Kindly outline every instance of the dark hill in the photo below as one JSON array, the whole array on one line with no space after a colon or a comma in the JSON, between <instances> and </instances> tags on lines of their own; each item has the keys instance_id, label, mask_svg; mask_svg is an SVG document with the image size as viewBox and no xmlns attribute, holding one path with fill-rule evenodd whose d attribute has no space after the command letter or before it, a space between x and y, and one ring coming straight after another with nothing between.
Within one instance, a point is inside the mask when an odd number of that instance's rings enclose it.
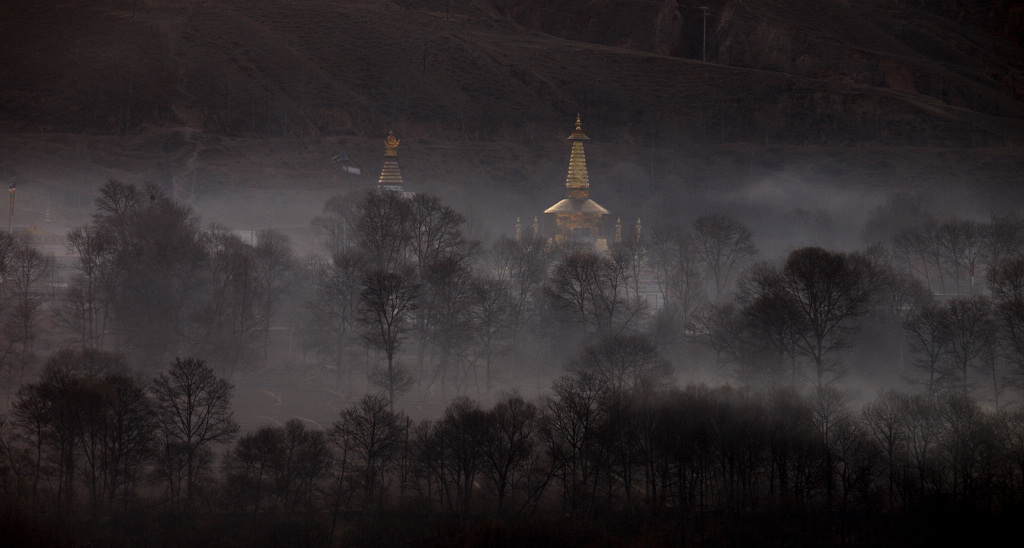
<instances>
[{"instance_id":1,"label":"dark hill","mask_svg":"<svg viewBox=\"0 0 1024 548\"><path fill-rule=\"evenodd\" d=\"M708 64L699 63L702 12L673 2L567 1L556 6L533 0L456 2L449 13L439 1L316 2L253 1L183 2L179 1L29 2L14 0L3 7L3 93L0 113L13 129L99 133L138 133L152 127L186 127L217 134L304 137L316 135L376 136L385 127L411 125L445 140L534 140L537 128L559 128L578 110L620 140L658 138L678 142L778 141L797 144L846 142L929 145L1005 144L1021 138L1023 51L1010 41L957 21L885 2L788 1L709 3Z\"/></svg>"},{"instance_id":2,"label":"dark hill","mask_svg":"<svg viewBox=\"0 0 1024 548\"><path fill-rule=\"evenodd\" d=\"M281 187L324 190L372 183L379 168L380 138L391 128L403 139L403 166L408 180L467 204L488 193L511 190L525 210L555 198L564 166L564 138L577 111L594 139L595 183L605 179L609 205L631 210L657 204L669 214L700 207L703 186L728 189L771 173L850 184L919 188L937 183L996 185L996 194L1019 186L1021 144L1024 139L1024 58L1020 44L1020 2L921 2L821 0L709 1L706 63L701 62L703 12L682 1L541 0L417 0L335 1L9 0L0 7L0 115L5 171L67 208L89 202L51 196L74 185L86 194L107 176L195 188L199 194ZM360 178L343 175L325 161L341 147L365 170Z\"/></svg>"}]
</instances>

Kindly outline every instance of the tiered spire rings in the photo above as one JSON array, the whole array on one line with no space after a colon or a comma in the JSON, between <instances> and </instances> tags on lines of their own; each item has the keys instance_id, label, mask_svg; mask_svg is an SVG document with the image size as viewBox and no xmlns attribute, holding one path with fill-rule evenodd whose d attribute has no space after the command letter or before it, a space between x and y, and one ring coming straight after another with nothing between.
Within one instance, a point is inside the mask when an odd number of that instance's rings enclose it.
<instances>
[{"instance_id":1,"label":"tiered spire rings","mask_svg":"<svg viewBox=\"0 0 1024 548\"><path fill-rule=\"evenodd\" d=\"M404 191L402 178L397 161L399 141L392 132L390 131L385 143L385 159L383 168L378 183L378 189L392 191L400 193Z\"/></svg>"}]
</instances>

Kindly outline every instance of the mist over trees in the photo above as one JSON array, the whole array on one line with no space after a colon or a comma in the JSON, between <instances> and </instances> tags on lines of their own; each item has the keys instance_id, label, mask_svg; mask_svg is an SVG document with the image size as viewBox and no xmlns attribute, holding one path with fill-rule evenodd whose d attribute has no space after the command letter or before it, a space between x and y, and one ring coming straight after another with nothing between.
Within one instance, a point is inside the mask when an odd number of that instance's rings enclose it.
<instances>
[{"instance_id":1,"label":"mist over trees","mask_svg":"<svg viewBox=\"0 0 1024 548\"><path fill-rule=\"evenodd\" d=\"M625 231L601 253L575 242L517 235L480 243L468 237L465 217L433 196L378 192L334 197L312 221L322 247L309 257L297 257L286 237L272 229L244 235L215 224L204 229L191 210L155 189L111 181L101 188L92 220L67 236L74 264L63 272L28 240L0 234L0 371L9 403L0 414L0 510L15 542L60 543L82 538L103 545L278 545L439 545L475 543L590 545L599 542L717 545L922 545L994 538L1015 521L1024 499L1024 224L1014 215L994 215L988 222L938 217L916 202L896 198L874 214L863 232L872 245L861 250L795 249L781 257L759 256L755 235L739 220L717 212L689 222ZM284 362L347 399L325 423L304 417L244 430L235 419L235 383L253 382ZM283 352L273 333L287 327L298 350Z\"/></svg>"},{"instance_id":2,"label":"mist over trees","mask_svg":"<svg viewBox=\"0 0 1024 548\"><path fill-rule=\"evenodd\" d=\"M253 242L245 242L239 235L215 225L204 231L190 209L173 201L155 187L139 187L111 180L101 188L92 222L69 232L69 248L77 259L76 269L58 306L57 321L75 336L80 346L121 352L143 365L154 367L178 355L194 353L208 357L224 375L230 376L236 369L256 367L265 353L269 323L295 263L286 237L273 230L260 231Z\"/></svg>"}]
</instances>

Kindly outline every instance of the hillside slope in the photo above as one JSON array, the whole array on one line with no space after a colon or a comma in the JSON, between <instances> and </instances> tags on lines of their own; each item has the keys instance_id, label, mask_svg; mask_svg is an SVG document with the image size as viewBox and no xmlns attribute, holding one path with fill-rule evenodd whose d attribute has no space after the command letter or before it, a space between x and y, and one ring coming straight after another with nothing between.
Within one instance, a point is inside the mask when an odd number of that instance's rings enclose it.
<instances>
[{"instance_id":1,"label":"hillside slope","mask_svg":"<svg viewBox=\"0 0 1024 548\"><path fill-rule=\"evenodd\" d=\"M854 8L843 2L717 2L711 27L710 64L678 56L693 50L693 9L663 32L657 30L683 11L670 2L567 1L559 9L582 17L581 42L543 34L524 25L569 36L562 18L525 1L508 3L509 19L486 1L459 3L456 11L445 14L444 2L407 0L403 2L161 1L127 2L30 2L15 0L0 8L2 50L0 114L9 129L134 134L152 127L187 127L210 133L265 136L376 135L385 127L407 125L445 140L533 140L579 110L623 141L650 138L680 142L778 141L797 144L843 142L944 145L1003 144L1020 140L1024 105L1020 100L1021 50L995 37L996 51L984 48L979 33L924 13L925 25L899 25L905 13L881 4Z\"/></svg>"},{"instance_id":2,"label":"hillside slope","mask_svg":"<svg viewBox=\"0 0 1024 548\"><path fill-rule=\"evenodd\" d=\"M885 0L850 2L803 0L748 2L732 0L713 0L699 4L681 1L649 2L624 2L613 0L569 0L553 10L546 1L521 0L510 3L509 15L521 23L558 36L693 59L707 58L709 62L884 88L936 98L947 104L990 114L1020 117L1024 92L1024 58L1020 47L1024 29L1024 3L995 0L941 2Z\"/></svg>"},{"instance_id":3,"label":"hillside slope","mask_svg":"<svg viewBox=\"0 0 1024 548\"><path fill-rule=\"evenodd\" d=\"M556 9L538 0L251 1L247 0L9 0L0 5L0 149L4 177L19 178L18 224L32 224L52 211L71 225L85 218L96 186L108 177L161 184L214 220L240 226L306 226L327 194L372 186L380 167L381 139L391 129L402 139L402 170L415 189L439 194L497 230L508 230L517 215L529 217L559 198L565 167L565 137L578 111L592 140L588 149L596 198L619 214L677 220L745 199L752 215L804 217L841 204L829 197L830 189L857 187L872 194L843 195L866 208L893 189L936 191L952 204L980 194L974 212L983 214L997 204L1023 203L1024 107L1021 97L1022 51L1011 22L994 26L991 16L923 8L935 2L805 0L715 0L708 3L708 63L699 61L703 13L680 1L565 0ZM364 172L351 176L328 161L340 149ZM755 191L766 181L782 181L813 192ZM747 198L754 191L779 203L761 207ZM213 201L230 193L232 202Z\"/></svg>"}]
</instances>

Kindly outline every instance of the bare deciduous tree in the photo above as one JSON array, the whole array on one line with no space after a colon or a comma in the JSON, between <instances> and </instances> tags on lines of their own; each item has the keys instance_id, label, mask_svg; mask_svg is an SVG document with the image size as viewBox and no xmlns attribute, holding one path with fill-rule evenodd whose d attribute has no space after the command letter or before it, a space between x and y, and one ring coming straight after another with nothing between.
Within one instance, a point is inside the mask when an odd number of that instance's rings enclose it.
<instances>
[{"instance_id":1,"label":"bare deciduous tree","mask_svg":"<svg viewBox=\"0 0 1024 548\"><path fill-rule=\"evenodd\" d=\"M511 304L507 281L491 277L475 277L472 282L472 331L478 359L483 361L485 372L485 387L489 394L498 376L493 372L494 357L503 350L508 348L508 340L512 327Z\"/></svg>"},{"instance_id":2,"label":"bare deciduous tree","mask_svg":"<svg viewBox=\"0 0 1024 548\"><path fill-rule=\"evenodd\" d=\"M943 264L952 277L954 286L946 290L953 289L957 295L965 294L974 296L976 271L981 265L981 259L985 244L985 229L975 221L956 219L952 219L940 225L936 234L937 238L936 244Z\"/></svg>"},{"instance_id":3,"label":"bare deciduous tree","mask_svg":"<svg viewBox=\"0 0 1024 548\"><path fill-rule=\"evenodd\" d=\"M463 216L451 208L442 204L439 198L425 194L416 194L409 202L410 213L409 226L410 233L409 247L418 269L417 273L420 278L424 277L426 268L445 259L454 260L460 264L476 252L478 244L464 239L461 226L466 222Z\"/></svg>"},{"instance_id":4,"label":"bare deciduous tree","mask_svg":"<svg viewBox=\"0 0 1024 548\"><path fill-rule=\"evenodd\" d=\"M357 245L357 234L355 226L358 221L359 210L358 205L363 197L363 192L338 195L330 198L324 204L322 214L312 219L311 224L329 257L350 250Z\"/></svg>"},{"instance_id":5,"label":"bare deciduous tree","mask_svg":"<svg viewBox=\"0 0 1024 548\"><path fill-rule=\"evenodd\" d=\"M950 349L951 336L948 318L943 307L935 304L929 304L920 308L903 322L903 330L908 334L910 346L915 355L914 365L916 369L923 371L925 378L923 383L929 396L936 394L943 379L943 363ZM909 380L914 381L912 376L906 375Z\"/></svg>"},{"instance_id":6,"label":"bare deciduous tree","mask_svg":"<svg viewBox=\"0 0 1024 548\"><path fill-rule=\"evenodd\" d=\"M408 375L396 360L396 355L402 344L413 312L417 306L416 300L418 285L411 280L410 276L391 272L375 271L366 276L360 296L360 322L364 328L364 339L368 345L382 352L386 359L386 368L373 379L377 385L388 393L389 401L393 407L396 396L409 387Z\"/></svg>"},{"instance_id":7,"label":"bare deciduous tree","mask_svg":"<svg viewBox=\"0 0 1024 548\"><path fill-rule=\"evenodd\" d=\"M200 466L204 464L203 453L213 444L221 444L229 442L239 430L239 425L234 421L231 409L232 385L225 380L216 376L211 368L201 360L188 358L175 360L168 372L159 374L153 382L151 388L156 418L160 427L162 451L170 460L165 460L165 464L176 462L175 456L181 459L184 470L184 483L186 507L191 508L197 493L197 480L201 471ZM176 477L176 470L164 470L171 493L179 493L181 478Z\"/></svg>"},{"instance_id":8,"label":"bare deciduous tree","mask_svg":"<svg viewBox=\"0 0 1024 548\"><path fill-rule=\"evenodd\" d=\"M267 356L271 323L283 296L289 293L293 284L296 264L289 237L273 228L257 231L254 249L254 257L255 261L254 276L258 289L258 306L260 313L262 333L263 357Z\"/></svg>"},{"instance_id":9,"label":"bare deciduous tree","mask_svg":"<svg viewBox=\"0 0 1024 548\"><path fill-rule=\"evenodd\" d=\"M356 332L359 322L361 284L364 278L364 262L360 253L349 250L335 253L327 262L319 261L312 264L313 288L313 297L304 303L309 315L304 331L308 338L307 343L324 359L333 366L335 373L335 389L339 391L347 370L350 391L352 387L352 375L355 368L348 362L348 352L356 338Z\"/></svg>"},{"instance_id":10,"label":"bare deciduous tree","mask_svg":"<svg viewBox=\"0 0 1024 548\"><path fill-rule=\"evenodd\" d=\"M753 234L745 225L725 215L718 214L699 217L693 224L695 250L711 276L715 289L715 299L719 300L736 272L752 257L758 253L753 241Z\"/></svg>"},{"instance_id":11,"label":"bare deciduous tree","mask_svg":"<svg viewBox=\"0 0 1024 548\"><path fill-rule=\"evenodd\" d=\"M991 305L987 298L975 298L973 299L954 299L944 307L949 333L949 371L955 387L964 394L968 393L970 386L970 371L977 370L989 377L997 405L1000 390L997 370L994 361L996 327L991 314Z\"/></svg>"},{"instance_id":12,"label":"bare deciduous tree","mask_svg":"<svg viewBox=\"0 0 1024 548\"><path fill-rule=\"evenodd\" d=\"M421 290L422 305L418 307L423 313L419 316L431 316L430 322L424 326L428 329L426 335L436 352L437 359L430 385L439 380L443 396L446 392L448 380L455 381L457 391L461 394L471 372L468 352L473 341L474 331L473 312L474 300L472 271L464 262L453 256L448 256L424 267Z\"/></svg>"},{"instance_id":13,"label":"bare deciduous tree","mask_svg":"<svg viewBox=\"0 0 1024 548\"><path fill-rule=\"evenodd\" d=\"M45 293L40 286L53 270L53 257L47 257L34 246L28 237L14 239L7 244L0 242L0 247L6 258L0 257L0 261L6 261L6 265L0 265L4 270L0 275L0 286L5 286L0 292L0 296L9 306L0 305L0 367L11 350L18 348L17 354L23 368L29 362L36 349L35 342L40 334L37 327ZM22 379L22 371L19 371L19 385Z\"/></svg>"},{"instance_id":14,"label":"bare deciduous tree","mask_svg":"<svg viewBox=\"0 0 1024 548\"><path fill-rule=\"evenodd\" d=\"M1010 261L1021 258L1024 254L1024 218L1014 214L993 215L988 224L985 239L983 256L988 266L989 272Z\"/></svg>"},{"instance_id":15,"label":"bare deciduous tree","mask_svg":"<svg viewBox=\"0 0 1024 548\"><path fill-rule=\"evenodd\" d=\"M476 478L482 473L486 465L485 448L491 434L488 416L475 401L465 397L458 397L447 406L440 420L434 425L433 436L437 439L441 452L443 465L440 472L446 476L446 482L450 487L446 498L450 504L449 508L465 515L470 511Z\"/></svg>"},{"instance_id":16,"label":"bare deciduous tree","mask_svg":"<svg viewBox=\"0 0 1024 548\"><path fill-rule=\"evenodd\" d=\"M653 230L646 244L648 263L655 273L664 299L666 312L679 317L680 322L684 325L690 321L690 314L701 305L706 298L703 281L703 266L695 244L686 228L669 225L660 225Z\"/></svg>"},{"instance_id":17,"label":"bare deciduous tree","mask_svg":"<svg viewBox=\"0 0 1024 548\"><path fill-rule=\"evenodd\" d=\"M642 335L622 334L607 337L596 343L586 346L579 356L568 364L569 372L584 373L595 376L607 392L623 394L628 393L643 394L664 388L669 385L672 379L672 372L669 363L661 357L654 343Z\"/></svg>"},{"instance_id":18,"label":"bare deciduous tree","mask_svg":"<svg viewBox=\"0 0 1024 548\"><path fill-rule=\"evenodd\" d=\"M545 292L553 306L562 312L569 323L580 327L584 335L621 333L636 325L646 309L646 303L632 294L629 287L629 273L620 264L592 252L574 252L564 257L555 267Z\"/></svg>"},{"instance_id":19,"label":"bare deciduous tree","mask_svg":"<svg viewBox=\"0 0 1024 548\"><path fill-rule=\"evenodd\" d=\"M994 303L994 312L998 322L1001 354L1015 369L1014 373L1020 382L1024 377L1024 257L1019 257L999 264L990 270L988 277Z\"/></svg>"},{"instance_id":20,"label":"bare deciduous tree","mask_svg":"<svg viewBox=\"0 0 1024 548\"><path fill-rule=\"evenodd\" d=\"M484 464L482 472L491 484L496 494L498 512L502 512L510 495L518 490L522 493L522 504L528 503L537 493L537 488L534 471L531 466L535 447L535 437L539 422L539 411L535 406L516 394L507 394L488 413L490 431L483 448Z\"/></svg>"},{"instance_id":21,"label":"bare deciduous tree","mask_svg":"<svg viewBox=\"0 0 1024 548\"><path fill-rule=\"evenodd\" d=\"M840 370L836 354L849 346L851 336L856 330L855 322L866 310L873 290L871 275L854 256L831 252L818 248L804 248L791 253L780 273L781 292L794 306L798 314L795 347L799 353L813 362L816 381L819 386L823 384L827 373Z\"/></svg>"},{"instance_id":22,"label":"bare deciduous tree","mask_svg":"<svg viewBox=\"0 0 1024 548\"><path fill-rule=\"evenodd\" d=\"M356 404L341 411L339 420L334 423L331 432L336 444L343 445L347 448L349 463L360 477L359 484L364 494L364 505L370 506L377 503L383 495L387 477L386 472L398 456L405 439L408 422L404 415L391 411L391 401L384 395L366 395Z\"/></svg>"},{"instance_id":23,"label":"bare deciduous tree","mask_svg":"<svg viewBox=\"0 0 1024 548\"><path fill-rule=\"evenodd\" d=\"M75 334L81 347L104 348L115 274L111 269L112 263L110 255L114 250L109 233L91 225L73 228L67 235L69 250L78 258L77 267L78 271L68 289L62 296L61 306L58 310L58 318L62 325Z\"/></svg>"},{"instance_id":24,"label":"bare deciduous tree","mask_svg":"<svg viewBox=\"0 0 1024 548\"><path fill-rule=\"evenodd\" d=\"M494 243L490 257L495 275L498 279L506 280L508 285L510 308L511 336L513 343L517 341L524 324L534 311L538 303L540 290L547 278L548 271L554 256L543 240L539 238L526 239L518 241L502 236Z\"/></svg>"},{"instance_id":25,"label":"bare deciduous tree","mask_svg":"<svg viewBox=\"0 0 1024 548\"><path fill-rule=\"evenodd\" d=\"M412 236L412 211L409 202L395 192L371 192L366 194L360 204L354 228L357 246L370 263L371 268L385 272L399 272L411 263L407 254Z\"/></svg>"}]
</instances>

